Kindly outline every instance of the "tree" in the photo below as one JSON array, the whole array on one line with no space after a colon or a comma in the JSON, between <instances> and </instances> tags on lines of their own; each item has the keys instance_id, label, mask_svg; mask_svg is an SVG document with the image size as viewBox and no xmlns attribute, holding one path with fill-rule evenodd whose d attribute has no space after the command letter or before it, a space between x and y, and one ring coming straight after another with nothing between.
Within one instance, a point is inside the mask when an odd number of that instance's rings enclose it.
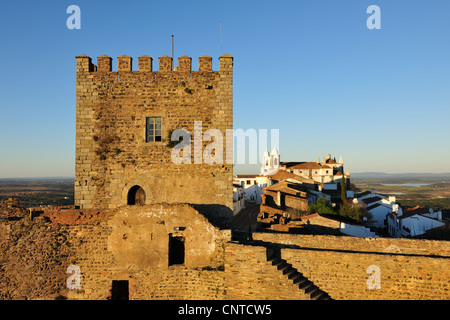
<instances>
[{"instance_id":1,"label":"tree","mask_svg":"<svg viewBox=\"0 0 450 320\"><path fill-rule=\"evenodd\" d=\"M336 214L336 213L329 202L328 202L326 198L322 197L317 200L315 204L311 204L309 207L309 211L310 213L329 214Z\"/></svg>"},{"instance_id":2,"label":"tree","mask_svg":"<svg viewBox=\"0 0 450 320\"><path fill-rule=\"evenodd\" d=\"M366 211L362 206L361 208L358 204L348 203L343 203L340 208L339 211L339 215L358 221L362 221L363 217L367 216L366 215Z\"/></svg>"},{"instance_id":3,"label":"tree","mask_svg":"<svg viewBox=\"0 0 450 320\"><path fill-rule=\"evenodd\" d=\"M343 203L345 203L347 199L346 196L346 187L345 176L342 176L341 185L341 199Z\"/></svg>"}]
</instances>

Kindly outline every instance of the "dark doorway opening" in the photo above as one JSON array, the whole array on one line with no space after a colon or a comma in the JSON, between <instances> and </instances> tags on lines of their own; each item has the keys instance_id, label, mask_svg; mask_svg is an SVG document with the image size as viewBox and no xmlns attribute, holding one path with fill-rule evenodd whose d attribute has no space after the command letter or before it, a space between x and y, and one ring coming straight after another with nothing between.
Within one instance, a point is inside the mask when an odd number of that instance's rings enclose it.
<instances>
[{"instance_id":1,"label":"dark doorway opening","mask_svg":"<svg viewBox=\"0 0 450 320\"><path fill-rule=\"evenodd\" d=\"M129 300L129 281L127 280L113 280L112 282L111 295L111 300Z\"/></svg>"},{"instance_id":2,"label":"dark doorway opening","mask_svg":"<svg viewBox=\"0 0 450 320\"><path fill-rule=\"evenodd\" d=\"M183 237L170 235L169 238L169 266L173 265L177 265L184 264L185 258L185 238Z\"/></svg>"},{"instance_id":3,"label":"dark doorway opening","mask_svg":"<svg viewBox=\"0 0 450 320\"><path fill-rule=\"evenodd\" d=\"M141 187L137 185L129 189L128 196L127 204L130 205L145 205L145 192L142 187Z\"/></svg>"}]
</instances>

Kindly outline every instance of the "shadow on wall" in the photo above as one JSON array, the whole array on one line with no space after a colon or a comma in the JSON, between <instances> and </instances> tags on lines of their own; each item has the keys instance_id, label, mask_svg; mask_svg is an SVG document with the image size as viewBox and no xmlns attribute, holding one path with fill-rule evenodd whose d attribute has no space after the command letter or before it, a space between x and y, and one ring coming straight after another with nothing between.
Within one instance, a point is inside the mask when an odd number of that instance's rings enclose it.
<instances>
[{"instance_id":1,"label":"shadow on wall","mask_svg":"<svg viewBox=\"0 0 450 320\"><path fill-rule=\"evenodd\" d=\"M232 227L233 215L233 211L228 207L224 205L216 204L189 204L207 219L209 223L218 228L222 230L225 229L231 229Z\"/></svg>"}]
</instances>

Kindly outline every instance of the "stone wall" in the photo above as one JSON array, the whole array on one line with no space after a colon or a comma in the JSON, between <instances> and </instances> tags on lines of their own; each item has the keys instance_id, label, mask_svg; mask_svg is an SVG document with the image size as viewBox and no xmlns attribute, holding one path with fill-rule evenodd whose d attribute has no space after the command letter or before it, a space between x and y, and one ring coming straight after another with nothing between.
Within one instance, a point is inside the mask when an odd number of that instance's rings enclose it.
<instances>
[{"instance_id":1,"label":"stone wall","mask_svg":"<svg viewBox=\"0 0 450 320\"><path fill-rule=\"evenodd\" d=\"M224 267L224 238L228 235L212 225L190 205L161 204L144 206L127 206L116 210L112 216L98 223L78 224L70 227L71 238L77 250L72 263L80 267L82 276L82 290L70 292L70 298L91 299L108 299L113 280L128 280L131 299L196 299L211 298L223 295L223 276L213 271ZM169 236L174 234L185 237L185 264L169 266Z\"/></svg>"},{"instance_id":2,"label":"stone wall","mask_svg":"<svg viewBox=\"0 0 450 320\"><path fill-rule=\"evenodd\" d=\"M58 213L51 210L42 213L31 220L27 210L19 209L13 220L3 219L0 223L0 299L54 299L58 298L81 299L107 299L111 297L112 281L117 280L124 280L128 281L130 299L219 299L224 297L224 242L229 240L230 232L215 227L190 205L174 204L160 204L144 206L129 206L105 212L95 212L91 209L78 210L78 218L75 218L77 210L71 209L62 210ZM168 266L168 242L171 234L176 234L185 238L185 264ZM80 288L69 290L66 282L72 274L66 273L69 266L76 266L80 272Z\"/></svg>"},{"instance_id":3,"label":"stone wall","mask_svg":"<svg viewBox=\"0 0 450 320\"><path fill-rule=\"evenodd\" d=\"M70 263L69 258L72 254L67 233L56 224L50 223L43 217L37 218L32 221L29 218L26 210L18 209L11 220L6 218L0 222L0 300L21 299L56 299L64 295L67 276L65 272L67 267Z\"/></svg>"},{"instance_id":4,"label":"stone wall","mask_svg":"<svg viewBox=\"0 0 450 320\"><path fill-rule=\"evenodd\" d=\"M77 58L76 115L76 162L75 205L81 208L116 208L127 204L127 196L133 186L140 186L145 192L145 203L178 203L217 204L228 208L232 217L232 165L226 161L226 129L232 129L233 81L233 58L227 54L219 57L219 71L212 71L212 58L204 56L199 58L199 71L191 71L191 57L179 57L177 71L172 71L172 57L159 57L159 70L154 72L152 58L145 56L139 57L138 71L133 71L131 57L125 56L118 57L118 71L112 71L112 59L107 56L97 57L97 65L92 64L92 59L82 54ZM189 131L194 146L194 121L201 121L201 135L209 129L219 129L223 138L223 163L207 164L202 160L202 155L196 153L195 146L191 150L191 164L174 164L171 159L172 147L168 145L171 130L183 128ZM161 141L145 142L146 118L156 116L162 119ZM200 142L201 152L209 142Z\"/></svg>"},{"instance_id":5,"label":"stone wall","mask_svg":"<svg viewBox=\"0 0 450 320\"><path fill-rule=\"evenodd\" d=\"M0 207L5 208L15 208L19 207L20 202L18 198L9 198L7 199L1 200L0 205Z\"/></svg>"},{"instance_id":6,"label":"stone wall","mask_svg":"<svg viewBox=\"0 0 450 320\"><path fill-rule=\"evenodd\" d=\"M231 243L229 230L222 230L214 225L191 205L179 204L159 204L143 206L130 206L98 212L87 209L77 210L68 208L57 213L52 209L30 219L28 210L17 208L0 222L0 299L107 299L111 297L112 282L116 280L127 280L130 299L254 299L262 300L291 299L310 299L267 259L268 248L279 247L282 258L334 299L373 299L382 300L405 299L449 299L450 267L450 244L446 241L377 238L365 239L342 236L321 236L272 233L253 233L254 242L247 244ZM171 235L183 236L185 240L185 260L183 264L168 265L168 242ZM80 271L80 288L69 290L66 284L70 276L67 272L68 266L77 266ZM369 289L366 282L372 274L367 271L370 266L379 268L381 289Z\"/></svg>"},{"instance_id":7,"label":"stone wall","mask_svg":"<svg viewBox=\"0 0 450 320\"><path fill-rule=\"evenodd\" d=\"M275 300L281 299L290 300L309 300L309 297L302 291L280 271L267 260L266 247L252 246L234 243L227 243L225 255L226 259L225 269L226 283L225 281L226 299Z\"/></svg>"},{"instance_id":8,"label":"stone wall","mask_svg":"<svg viewBox=\"0 0 450 320\"><path fill-rule=\"evenodd\" d=\"M450 242L443 241L379 238L360 238L340 236L320 236L259 233L252 235L254 239L266 241L285 245L281 252L281 257L285 259L334 299L375 299L379 300L408 299L442 299L446 300L450 298ZM368 272L370 265L379 268L380 289L369 289L367 284L368 278L372 276L373 272Z\"/></svg>"}]
</instances>

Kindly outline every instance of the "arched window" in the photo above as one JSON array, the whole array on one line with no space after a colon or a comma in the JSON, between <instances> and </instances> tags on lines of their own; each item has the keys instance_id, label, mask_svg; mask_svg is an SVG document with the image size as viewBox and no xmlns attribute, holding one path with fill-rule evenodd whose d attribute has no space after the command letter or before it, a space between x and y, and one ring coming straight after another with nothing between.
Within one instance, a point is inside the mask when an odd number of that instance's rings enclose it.
<instances>
[{"instance_id":1,"label":"arched window","mask_svg":"<svg viewBox=\"0 0 450 320\"><path fill-rule=\"evenodd\" d=\"M136 185L131 188L130 189L128 193L127 204L130 205L145 205L145 192L142 187Z\"/></svg>"}]
</instances>

